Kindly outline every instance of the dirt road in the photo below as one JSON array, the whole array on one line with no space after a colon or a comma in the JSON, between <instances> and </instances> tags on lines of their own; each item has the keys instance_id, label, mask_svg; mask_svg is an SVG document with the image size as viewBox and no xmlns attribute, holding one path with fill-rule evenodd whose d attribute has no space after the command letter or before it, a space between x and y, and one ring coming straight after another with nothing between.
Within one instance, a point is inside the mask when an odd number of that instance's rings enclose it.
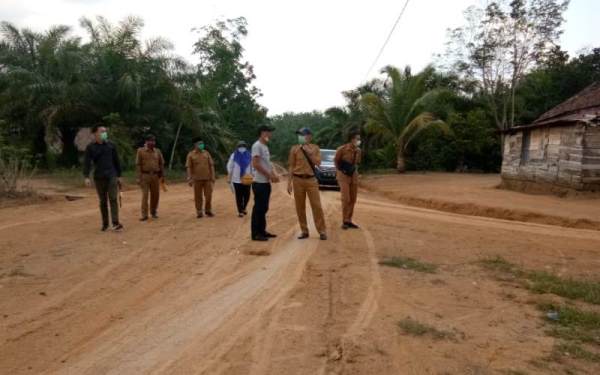
<instances>
[{"instance_id":1,"label":"dirt road","mask_svg":"<svg viewBox=\"0 0 600 375\"><path fill-rule=\"evenodd\" d=\"M524 267L551 271L563 276L594 277L600 268L600 231L568 228L455 214L402 205L374 193L362 192L355 216L363 229L343 232L339 227L340 210L338 192L322 192L331 240L295 240L298 229L292 201L281 184L274 189L269 220L270 230L280 236L267 244L249 241L249 219L235 217L233 197L224 183L219 183L214 195L216 218L195 219L191 191L184 185L174 186L162 197L159 220L138 224L139 192L126 192L122 217L127 229L122 233L100 233L96 198L0 209L0 374L448 374L545 373L563 371L567 368L591 374L600 372L599 363L570 360L554 363L543 360L552 352L556 340L549 336L533 300L539 297L515 284L494 278L477 263L480 259L499 255ZM398 327L398 322L408 317L457 334L450 340L405 335ZM379 266L382 257L404 255L437 265L435 274Z\"/></svg>"}]
</instances>

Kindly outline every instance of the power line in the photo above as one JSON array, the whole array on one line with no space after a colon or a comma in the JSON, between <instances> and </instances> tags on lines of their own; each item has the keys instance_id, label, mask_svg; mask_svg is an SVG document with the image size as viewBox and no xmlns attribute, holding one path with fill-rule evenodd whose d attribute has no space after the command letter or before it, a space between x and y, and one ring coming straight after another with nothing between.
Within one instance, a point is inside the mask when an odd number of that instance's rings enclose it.
<instances>
[{"instance_id":1,"label":"power line","mask_svg":"<svg viewBox=\"0 0 600 375\"><path fill-rule=\"evenodd\" d=\"M410 0L406 0L406 1L393 26L388 35L379 52L370 67L365 77L365 81L367 79L373 68L374 68L382 54L384 50L392 36L403 15L405 12Z\"/></svg>"}]
</instances>

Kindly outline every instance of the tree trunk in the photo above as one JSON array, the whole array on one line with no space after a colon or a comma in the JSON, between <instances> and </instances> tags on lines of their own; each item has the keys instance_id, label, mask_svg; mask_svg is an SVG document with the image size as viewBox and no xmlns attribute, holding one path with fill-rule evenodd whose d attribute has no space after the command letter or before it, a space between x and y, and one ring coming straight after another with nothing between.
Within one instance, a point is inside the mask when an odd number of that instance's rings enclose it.
<instances>
[{"instance_id":1,"label":"tree trunk","mask_svg":"<svg viewBox=\"0 0 600 375\"><path fill-rule=\"evenodd\" d=\"M403 153L403 151L399 151L397 155L397 166L396 164L397 172L400 173L405 173L406 169L405 156Z\"/></svg>"}]
</instances>

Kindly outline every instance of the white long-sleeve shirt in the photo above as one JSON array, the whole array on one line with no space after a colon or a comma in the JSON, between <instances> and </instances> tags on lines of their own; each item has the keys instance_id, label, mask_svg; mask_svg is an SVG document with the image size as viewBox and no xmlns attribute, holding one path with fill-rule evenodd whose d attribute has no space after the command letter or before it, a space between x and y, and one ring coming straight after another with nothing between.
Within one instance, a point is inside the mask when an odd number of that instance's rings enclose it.
<instances>
[{"instance_id":1,"label":"white long-sleeve shirt","mask_svg":"<svg viewBox=\"0 0 600 375\"><path fill-rule=\"evenodd\" d=\"M232 182L235 183L241 183L241 176L245 175L246 174L251 174L251 163L252 165L251 161L246 169L246 170L241 173L239 164L234 161L234 157L235 153L236 152L232 153L227 164L227 170Z\"/></svg>"}]
</instances>

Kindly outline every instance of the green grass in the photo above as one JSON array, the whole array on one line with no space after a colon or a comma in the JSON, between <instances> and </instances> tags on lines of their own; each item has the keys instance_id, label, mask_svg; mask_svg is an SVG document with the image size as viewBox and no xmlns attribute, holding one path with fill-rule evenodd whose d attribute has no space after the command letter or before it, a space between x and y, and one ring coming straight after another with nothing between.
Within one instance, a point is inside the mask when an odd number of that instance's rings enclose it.
<instances>
[{"instance_id":1,"label":"green grass","mask_svg":"<svg viewBox=\"0 0 600 375\"><path fill-rule=\"evenodd\" d=\"M418 337L427 335L437 340L441 340L446 339L454 340L456 335L452 332L440 330L434 327L417 321L409 317L398 322L398 325L403 332L405 334Z\"/></svg>"},{"instance_id":2,"label":"green grass","mask_svg":"<svg viewBox=\"0 0 600 375\"><path fill-rule=\"evenodd\" d=\"M530 282L529 289L537 293L549 293L575 300L580 300L589 303L596 304L600 304L600 282L577 280L569 278L563 278L543 271L527 272L527 277Z\"/></svg>"},{"instance_id":3,"label":"green grass","mask_svg":"<svg viewBox=\"0 0 600 375\"><path fill-rule=\"evenodd\" d=\"M481 260L480 264L486 268L496 272L504 273L523 280L526 287L531 291L542 294L548 293L575 300L580 300L589 303L596 304L600 304L600 282L596 281L578 280L570 278L565 278L543 271L532 271L524 270L517 266L500 257Z\"/></svg>"},{"instance_id":4,"label":"green grass","mask_svg":"<svg viewBox=\"0 0 600 375\"><path fill-rule=\"evenodd\" d=\"M557 311L559 317L557 321L549 320L552 324L552 328L547 332L552 336L566 340L589 343L600 345L600 313L589 311L584 311L576 307L570 306L557 306L553 304L539 304L539 309L545 312L552 311Z\"/></svg>"},{"instance_id":5,"label":"green grass","mask_svg":"<svg viewBox=\"0 0 600 375\"><path fill-rule=\"evenodd\" d=\"M381 265L398 268L414 270L414 271L426 273L435 273L437 268L436 265L419 261L412 258L406 257L396 256L382 259L379 263Z\"/></svg>"},{"instance_id":6,"label":"green grass","mask_svg":"<svg viewBox=\"0 0 600 375\"><path fill-rule=\"evenodd\" d=\"M579 344L564 342L562 342L556 345L550 358L556 360L566 356L567 357L573 358L595 363L600 363L600 354L589 351L584 348Z\"/></svg>"}]
</instances>

